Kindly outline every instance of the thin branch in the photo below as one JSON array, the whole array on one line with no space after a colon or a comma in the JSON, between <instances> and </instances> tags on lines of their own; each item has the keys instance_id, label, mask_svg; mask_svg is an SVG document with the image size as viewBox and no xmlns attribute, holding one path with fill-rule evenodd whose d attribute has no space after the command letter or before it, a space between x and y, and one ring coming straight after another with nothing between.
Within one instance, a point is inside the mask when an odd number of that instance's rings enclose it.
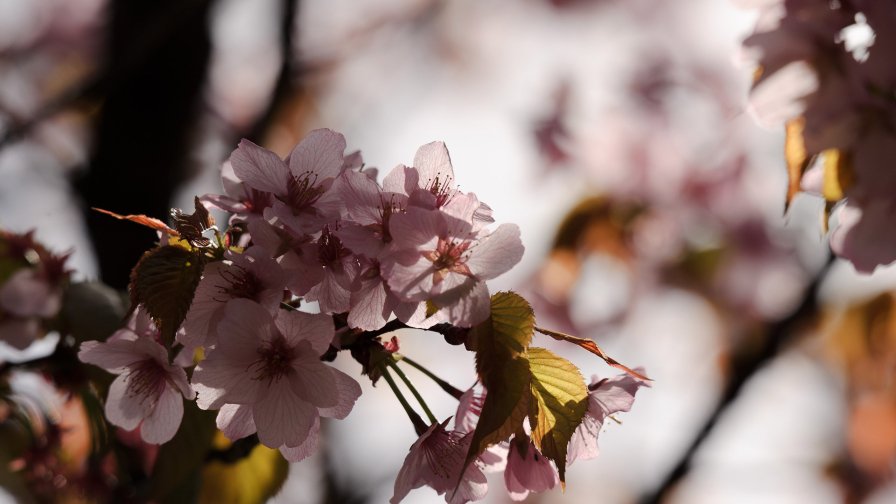
<instances>
[{"instance_id":1,"label":"thin branch","mask_svg":"<svg viewBox=\"0 0 896 504\"><path fill-rule=\"evenodd\" d=\"M764 339L759 349L734 353L738 355L748 355L742 361L735 360L731 376L717 405L677 463L658 487L651 493L640 499L642 504L661 503L681 480L689 473L695 456L716 426L719 420L739 396L744 385L762 368L780 354L783 349L799 335L799 326L815 317L819 310L817 299L819 289L833 262L833 256L829 256L827 263L821 268L805 291L804 296L798 307L788 316L778 321L768 324ZM750 347L754 342L745 343Z\"/></svg>"}]
</instances>

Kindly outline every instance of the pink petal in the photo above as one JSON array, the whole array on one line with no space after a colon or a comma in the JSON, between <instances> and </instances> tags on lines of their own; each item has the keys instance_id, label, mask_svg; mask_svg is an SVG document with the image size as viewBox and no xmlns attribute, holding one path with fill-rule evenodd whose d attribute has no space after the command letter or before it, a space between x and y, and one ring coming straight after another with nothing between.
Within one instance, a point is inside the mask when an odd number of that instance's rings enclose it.
<instances>
[{"instance_id":1,"label":"pink petal","mask_svg":"<svg viewBox=\"0 0 896 504\"><path fill-rule=\"evenodd\" d=\"M216 426L231 440L236 440L250 435L256 432L251 405L224 404L220 409L216 418Z\"/></svg>"},{"instance_id":2,"label":"pink petal","mask_svg":"<svg viewBox=\"0 0 896 504\"><path fill-rule=\"evenodd\" d=\"M61 306L61 299L55 287L39 277L35 270L27 268L18 270L10 276L0 289L0 307L13 314L21 317L36 316L46 318L51 317L57 313Z\"/></svg>"},{"instance_id":3,"label":"pink petal","mask_svg":"<svg viewBox=\"0 0 896 504\"><path fill-rule=\"evenodd\" d=\"M288 383L282 380L268 387L266 395L253 406L253 416L261 443L274 449L284 445L298 446L305 441L315 420L319 415L316 408L295 396L291 391Z\"/></svg>"},{"instance_id":4,"label":"pink petal","mask_svg":"<svg viewBox=\"0 0 896 504\"><path fill-rule=\"evenodd\" d=\"M286 163L274 153L255 144L247 139L243 139L236 150L231 155L230 159L235 175L247 185L258 190L282 195L286 193L289 171Z\"/></svg>"},{"instance_id":5,"label":"pink petal","mask_svg":"<svg viewBox=\"0 0 896 504\"><path fill-rule=\"evenodd\" d=\"M289 345L294 347L302 341L309 342L317 358L327 351L335 333L334 325L332 317L324 314L312 314L303 312L280 310L275 321L276 325L287 341Z\"/></svg>"},{"instance_id":6,"label":"pink petal","mask_svg":"<svg viewBox=\"0 0 896 504\"><path fill-rule=\"evenodd\" d=\"M466 264L478 279L491 279L509 270L521 260L524 250L520 237L519 227L514 224L502 224L489 235L481 239L477 245L471 250L471 255Z\"/></svg>"},{"instance_id":7,"label":"pink petal","mask_svg":"<svg viewBox=\"0 0 896 504\"><path fill-rule=\"evenodd\" d=\"M143 422L141 429L141 437L149 444L162 444L173 438L179 428L183 414L183 397L179 392L170 387L165 387L154 408Z\"/></svg>"},{"instance_id":8,"label":"pink petal","mask_svg":"<svg viewBox=\"0 0 896 504\"><path fill-rule=\"evenodd\" d=\"M130 394L129 383L130 374L122 374L117 377L110 386L105 406L105 413L109 422L126 430L132 430L136 428L146 415L146 409L143 404L145 399L142 395Z\"/></svg>"},{"instance_id":9,"label":"pink petal","mask_svg":"<svg viewBox=\"0 0 896 504\"><path fill-rule=\"evenodd\" d=\"M312 172L318 174L318 180L335 177L339 175L343 165L346 144L343 135L328 129L319 129L311 131L294 149L289 156L289 169L294 176L298 176L308 172Z\"/></svg>"},{"instance_id":10,"label":"pink petal","mask_svg":"<svg viewBox=\"0 0 896 504\"><path fill-rule=\"evenodd\" d=\"M298 462L312 455L317 451L320 427L319 418L315 418L307 437L301 444L295 447L281 446L279 450L286 460L290 462Z\"/></svg>"},{"instance_id":11,"label":"pink petal","mask_svg":"<svg viewBox=\"0 0 896 504\"><path fill-rule=\"evenodd\" d=\"M431 184L437 177L441 184L447 184L452 188L454 185L453 180L454 176L453 169L448 151L444 143L445 142L437 141L426 144L420 147L415 155L414 162L414 168L418 169L421 187Z\"/></svg>"},{"instance_id":12,"label":"pink petal","mask_svg":"<svg viewBox=\"0 0 896 504\"><path fill-rule=\"evenodd\" d=\"M368 176L356 171L346 171L335 180L330 190L335 194L339 195L345 207L350 220L362 225L377 223L382 220L381 211L384 196L381 189L375 180L371 180Z\"/></svg>"},{"instance_id":13,"label":"pink petal","mask_svg":"<svg viewBox=\"0 0 896 504\"><path fill-rule=\"evenodd\" d=\"M376 278L363 283L360 289L351 294L351 307L348 318L349 327L365 330L375 330L381 328L388 320L392 311L386 308L387 293L382 279L377 274Z\"/></svg>"},{"instance_id":14,"label":"pink petal","mask_svg":"<svg viewBox=\"0 0 896 504\"><path fill-rule=\"evenodd\" d=\"M197 405L202 409L218 409L226 403L245 404L252 404L258 397L260 383L254 379L251 370L252 360L241 363L222 357L215 356L222 351L219 347L207 358L198 364L192 375L192 387L197 395ZM254 359L256 355L254 349L249 358Z\"/></svg>"},{"instance_id":15,"label":"pink petal","mask_svg":"<svg viewBox=\"0 0 896 504\"><path fill-rule=\"evenodd\" d=\"M343 419L348 416L357 400L361 394L361 389L359 383L342 371L332 368L328 368L338 391L337 394L338 401L335 406L327 408L319 408L319 415L330 418Z\"/></svg>"},{"instance_id":16,"label":"pink petal","mask_svg":"<svg viewBox=\"0 0 896 504\"><path fill-rule=\"evenodd\" d=\"M122 373L130 365L146 357L136 349L134 341L130 340L114 340L109 342L88 341L82 342L78 356L82 362L95 365L114 373Z\"/></svg>"},{"instance_id":17,"label":"pink petal","mask_svg":"<svg viewBox=\"0 0 896 504\"><path fill-rule=\"evenodd\" d=\"M289 375L289 384L293 393L302 400L318 408L329 408L338 406L338 389L331 373L331 369L319 360L319 355L305 355L294 360L292 366L296 372Z\"/></svg>"},{"instance_id":18,"label":"pink petal","mask_svg":"<svg viewBox=\"0 0 896 504\"><path fill-rule=\"evenodd\" d=\"M477 282L472 283L472 288L464 295L443 309L448 320L458 327L471 327L487 319L490 314L490 296L485 282ZM436 302L441 305L441 300L437 297Z\"/></svg>"}]
</instances>

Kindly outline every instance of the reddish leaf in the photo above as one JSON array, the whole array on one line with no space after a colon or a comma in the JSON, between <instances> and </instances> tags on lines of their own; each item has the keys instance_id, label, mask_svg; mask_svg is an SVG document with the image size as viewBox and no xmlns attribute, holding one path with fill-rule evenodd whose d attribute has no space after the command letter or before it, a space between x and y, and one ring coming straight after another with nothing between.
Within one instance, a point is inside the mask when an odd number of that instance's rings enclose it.
<instances>
[{"instance_id":1,"label":"reddish leaf","mask_svg":"<svg viewBox=\"0 0 896 504\"><path fill-rule=\"evenodd\" d=\"M156 230L164 232L171 236L179 237L180 235L177 231L171 228L161 220L141 214L122 215L106 210L94 207L92 209L99 212L113 217L120 220L128 220Z\"/></svg>"},{"instance_id":2,"label":"reddish leaf","mask_svg":"<svg viewBox=\"0 0 896 504\"><path fill-rule=\"evenodd\" d=\"M621 370L637 378L647 381L652 381L651 379L641 374L622 364L610 357L592 340L585 338L581 338L558 332L545 329L535 326L535 330L556 340L570 342L598 356L611 366Z\"/></svg>"}]
</instances>

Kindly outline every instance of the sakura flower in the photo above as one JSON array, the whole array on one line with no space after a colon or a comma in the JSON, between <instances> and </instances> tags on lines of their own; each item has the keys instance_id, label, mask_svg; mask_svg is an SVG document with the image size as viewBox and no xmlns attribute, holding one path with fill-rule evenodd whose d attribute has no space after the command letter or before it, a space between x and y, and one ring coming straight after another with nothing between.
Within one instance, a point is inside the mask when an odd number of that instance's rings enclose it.
<instances>
[{"instance_id":1,"label":"sakura flower","mask_svg":"<svg viewBox=\"0 0 896 504\"><path fill-rule=\"evenodd\" d=\"M231 440L239 439L255 433L257 429L253 417L253 409L251 405L239 404L225 404L219 411L216 421L217 427ZM359 393L358 386L356 382L345 374L336 374L337 381L336 385L340 391L339 402L335 407L318 409L320 416L341 419L345 418L350 412ZM317 448L320 426L320 419L316 417L307 437L300 445L293 447L283 445L278 448L284 458L291 462L297 462L306 458L314 453Z\"/></svg>"},{"instance_id":2,"label":"sakura flower","mask_svg":"<svg viewBox=\"0 0 896 504\"><path fill-rule=\"evenodd\" d=\"M262 218L264 211L272 205L274 196L271 192L263 191L254 188L241 181L235 174L232 163L229 159L223 165L221 174L223 187L226 194L208 194L199 199L209 203L214 206L232 214L231 222L241 220L250 222Z\"/></svg>"},{"instance_id":3,"label":"sakura flower","mask_svg":"<svg viewBox=\"0 0 896 504\"><path fill-rule=\"evenodd\" d=\"M604 421L607 417L615 413L629 411L634 403L635 395L638 389L649 384L628 374L620 374L613 378L600 380L596 377L592 377L592 382L589 386L588 409L582 422L574 433L568 446L567 457L567 464L579 459L585 460L595 458L598 454L597 439ZM635 368L640 373L644 373L643 368Z\"/></svg>"},{"instance_id":4,"label":"sakura flower","mask_svg":"<svg viewBox=\"0 0 896 504\"><path fill-rule=\"evenodd\" d=\"M473 224L448 215L444 212L411 207L403 214L392 216L390 228L393 239L392 252L381 260L382 272L390 287L400 298L410 301L431 301L446 310L446 315L456 326L472 326L488 317L489 296L485 281L506 272L522 258L523 250L518 227L512 224L503 224L490 234L486 231L475 232ZM460 199L475 201L461 194Z\"/></svg>"},{"instance_id":5,"label":"sakura flower","mask_svg":"<svg viewBox=\"0 0 896 504\"><path fill-rule=\"evenodd\" d=\"M317 242L318 249L316 257L307 257L311 264L317 263L317 267L323 271L322 280L305 294L305 298L319 303L321 311L325 313L339 313L349 311L351 293L355 279L359 272L360 264L358 260L349 250L345 248L338 236L330 230L329 226L325 226Z\"/></svg>"},{"instance_id":6,"label":"sakura flower","mask_svg":"<svg viewBox=\"0 0 896 504\"><path fill-rule=\"evenodd\" d=\"M178 340L186 346L192 347L213 345L215 341L216 327L224 315L224 309L228 300L239 298L250 299L259 303L273 313L278 309L286 284L286 277L281 267L268 254L263 248L251 247L242 254L228 252L225 257L227 261L211 263L205 267L183 326L184 332Z\"/></svg>"},{"instance_id":7,"label":"sakura flower","mask_svg":"<svg viewBox=\"0 0 896 504\"><path fill-rule=\"evenodd\" d=\"M542 492L554 488L559 482L559 477L557 471L551 464L550 460L543 456L527 435L517 435L511 440L504 477L506 487L512 500L519 501L524 499L532 492Z\"/></svg>"},{"instance_id":8,"label":"sakura flower","mask_svg":"<svg viewBox=\"0 0 896 504\"><path fill-rule=\"evenodd\" d=\"M387 191L406 194L410 197L409 205L430 209L438 209L447 208L456 203L455 198L460 192L455 184L453 168L447 148L443 142L432 142L419 148L414 159L414 167L410 168L400 165L394 169L384 180L384 189ZM494 221L491 208L482 203L478 203L474 209L474 224L477 229Z\"/></svg>"},{"instance_id":9,"label":"sakura flower","mask_svg":"<svg viewBox=\"0 0 896 504\"><path fill-rule=\"evenodd\" d=\"M183 367L169 363L168 354L165 348L150 336L144 334L157 332L145 312L139 310L131 320L128 327L115 333L106 342L88 341L82 343L78 356L81 361L101 367L112 373L119 375L110 386L105 406L106 416L111 423L129 431L141 426L140 434L143 440L152 444L162 444L171 439L177 431L183 415L183 398L192 399L196 396L189 384Z\"/></svg>"},{"instance_id":10,"label":"sakura flower","mask_svg":"<svg viewBox=\"0 0 896 504\"><path fill-rule=\"evenodd\" d=\"M354 171L345 171L333 184L333 192L339 194L346 207L344 223L336 233L348 249L372 259L379 259L387 245L392 241L389 226L392 215L403 212L407 205L408 197L403 193L383 191L376 182L364 174Z\"/></svg>"},{"instance_id":11,"label":"sakura flower","mask_svg":"<svg viewBox=\"0 0 896 504\"><path fill-rule=\"evenodd\" d=\"M241 412L229 407L223 410L219 423L235 436L256 431L262 444L274 448L286 448L287 452L316 444L316 426L320 416L345 417L360 394L360 386L345 374L322 363L320 357L328 348L334 334L332 319L325 315L281 310L274 316L258 303L245 299L235 299L228 302L224 318L218 326L218 345L196 368L193 374L193 387L198 393L197 405L204 409L219 409L227 404L246 406Z\"/></svg>"},{"instance_id":12,"label":"sakura flower","mask_svg":"<svg viewBox=\"0 0 896 504\"><path fill-rule=\"evenodd\" d=\"M487 492L487 479L476 463L471 463L464 469L464 461L472 438L471 434L466 434L455 431L446 431L445 426L450 419L446 419L443 423L431 425L412 446L396 479L393 496L389 502L395 504L404 499L411 490L425 485L431 487L440 495L445 494L446 503L459 504L482 499Z\"/></svg>"},{"instance_id":13,"label":"sakura flower","mask_svg":"<svg viewBox=\"0 0 896 504\"><path fill-rule=\"evenodd\" d=\"M367 330L375 330L384 326L392 317L393 313L401 321L412 326L419 326L426 317L424 303L403 301L394 294L381 274L379 261L362 261L361 272L356 278L351 294L348 321L349 327Z\"/></svg>"},{"instance_id":14,"label":"sakura flower","mask_svg":"<svg viewBox=\"0 0 896 504\"><path fill-rule=\"evenodd\" d=\"M896 215L896 205L890 200L880 198L867 201L861 208L856 202L848 201L835 211L838 221L837 227L831 232L830 245L835 254L851 261L859 272L870 273L879 265L888 264L896 260L896 237L891 231L893 220Z\"/></svg>"},{"instance_id":15,"label":"sakura flower","mask_svg":"<svg viewBox=\"0 0 896 504\"><path fill-rule=\"evenodd\" d=\"M0 286L0 339L19 350L25 349L42 334L40 319L53 317L60 310L62 297L60 287L52 283L36 268L23 268L13 273L5 283Z\"/></svg>"},{"instance_id":16,"label":"sakura flower","mask_svg":"<svg viewBox=\"0 0 896 504\"><path fill-rule=\"evenodd\" d=\"M235 175L249 188L273 194L275 198L271 207L265 211L265 218L270 219L277 217L287 226L299 232L314 232L331 220L338 218L341 204L337 196L327 192L334 179L343 170L345 141L342 135L327 129L319 129L311 132L296 146L285 161L274 153L244 139L230 158Z\"/></svg>"}]
</instances>

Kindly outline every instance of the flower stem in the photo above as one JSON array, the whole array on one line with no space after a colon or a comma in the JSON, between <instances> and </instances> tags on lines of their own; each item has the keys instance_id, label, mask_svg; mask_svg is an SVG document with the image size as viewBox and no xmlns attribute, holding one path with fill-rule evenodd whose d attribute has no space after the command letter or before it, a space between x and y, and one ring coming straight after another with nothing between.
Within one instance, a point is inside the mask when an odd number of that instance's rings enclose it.
<instances>
[{"instance_id":1,"label":"flower stem","mask_svg":"<svg viewBox=\"0 0 896 504\"><path fill-rule=\"evenodd\" d=\"M405 362L418 370L431 379L445 391L456 399L460 399L463 394L463 392L439 377L420 364L406 356L402 356L401 362Z\"/></svg>"},{"instance_id":2,"label":"flower stem","mask_svg":"<svg viewBox=\"0 0 896 504\"><path fill-rule=\"evenodd\" d=\"M423 409L432 424L439 423L419 393L410 381L397 365L393 359L389 359L386 361L388 366L392 368L395 372L402 380L417 400L420 405ZM384 368L384 376L386 372Z\"/></svg>"},{"instance_id":3,"label":"flower stem","mask_svg":"<svg viewBox=\"0 0 896 504\"><path fill-rule=\"evenodd\" d=\"M390 387L396 397L401 404L416 430L418 435L422 435L428 428L418 413L413 410L398 387L394 380L391 376L386 366L382 365L380 367L383 377Z\"/></svg>"}]
</instances>

